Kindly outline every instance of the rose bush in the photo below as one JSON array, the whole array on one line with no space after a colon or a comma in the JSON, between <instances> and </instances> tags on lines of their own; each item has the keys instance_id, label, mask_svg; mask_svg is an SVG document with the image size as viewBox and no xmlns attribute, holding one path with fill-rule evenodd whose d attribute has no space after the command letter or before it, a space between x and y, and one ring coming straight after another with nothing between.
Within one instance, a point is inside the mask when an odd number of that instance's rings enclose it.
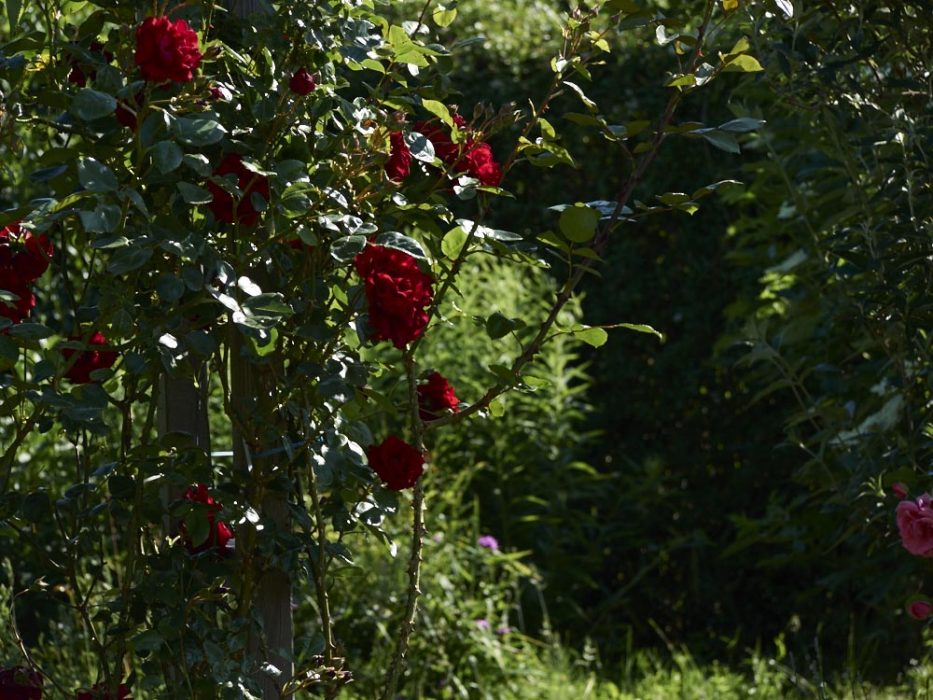
<instances>
[{"instance_id":1,"label":"rose bush","mask_svg":"<svg viewBox=\"0 0 933 700\"><path fill-rule=\"evenodd\" d=\"M18 88L0 115L41 168L13 187L17 198L1 222L28 221L0 240L3 334L0 338L0 417L11 431L0 452L0 516L43 545L24 549L32 579L47 582L18 594L48 602L81 629L96 672L94 691L117 687L130 668L133 687L171 693L182 683L192 698L278 698L311 687L332 698L353 677L336 636L329 598L359 534L390 540L384 525L403 505L410 511L409 578L392 626L398 630L384 685L384 697L393 697L404 678L408 644L417 619L428 447L435 431L468 420L502 415L504 394L534 389L527 371L546 341L567 333L599 346L604 329L562 325L561 311L585 273L593 272L646 168L652 163L680 97L633 146L641 165L604 195L621 203L613 214L597 201L570 205L551 231L515 233L488 225L510 168L572 166L555 127L542 116L565 89L583 95L577 81L604 51L599 32L638 12L594 5L566 17L566 44L551 87L526 110L477 104L469 122L448 105L453 52L434 41L425 22L392 24L366 3L300 4L275 13L244 16L252 2L225 13L199 4L174 6L169 16L146 16L133 2L90 2L87 14L68 14L53 0L55 11L30 17L53 51L66 36L84 47L99 41L115 58L96 60L86 82L66 80L64 62L47 61L25 38L16 55L0 63L0 79ZM518 319L487 308L457 308L457 275L470 256L489 256L519 266L558 260L566 276L559 289ZM423 376L420 348L432 342L431 324L467 323L488 341L487 386L464 402L439 371ZM294 633L292 601L312 600L300 613L316 629L311 636ZM513 145L499 164L488 141L499 137ZM58 470L50 483L34 484L45 461ZM38 281L52 257L54 239L61 265ZM519 351L500 343L507 336L522 340ZM232 556L188 556L192 552L229 551ZM686 64L698 71L701 45Z\"/></svg>"}]
</instances>

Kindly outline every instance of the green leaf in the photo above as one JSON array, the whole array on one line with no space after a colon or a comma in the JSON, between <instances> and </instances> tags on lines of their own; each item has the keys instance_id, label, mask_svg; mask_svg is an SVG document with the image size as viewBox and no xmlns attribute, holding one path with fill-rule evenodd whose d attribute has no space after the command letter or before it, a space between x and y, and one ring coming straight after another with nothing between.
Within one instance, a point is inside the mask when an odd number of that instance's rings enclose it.
<instances>
[{"instance_id":1,"label":"green leaf","mask_svg":"<svg viewBox=\"0 0 933 700\"><path fill-rule=\"evenodd\" d=\"M587 96L579 86L572 82L568 81L564 81L564 85L568 87L576 93L579 98L588 109L594 113L598 110L597 104Z\"/></svg>"},{"instance_id":2,"label":"green leaf","mask_svg":"<svg viewBox=\"0 0 933 700\"><path fill-rule=\"evenodd\" d=\"M518 318L508 318L500 312L496 311L487 318L485 325L486 331L490 338L494 340L502 338L514 330L524 327L525 322Z\"/></svg>"},{"instance_id":3,"label":"green leaf","mask_svg":"<svg viewBox=\"0 0 933 700\"><path fill-rule=\"evenodd\" d=\"M98 233L113 233L118 227L121 220L121 210L118 206L109 204L100 204L92 211L79 211L78 213L83 227L87 232Z\"/></svg>"},{"instance_id":4,"label":"green leaf","mask_svg":"<svg viewBox=\"0 0 933 700\"><path fill-rule=\"evenodd\" d=\"M583 204L576 204L561 211L559 222L560 231L571 241L577 243L585 243L589 241L595 236L600 216L598 212Z\"/></svg>"},{"instance_id":5,"label":"green leaf","mask_svg":"<svg viewBox=\"0 0 933 700\"><path fill-rule=\"evenodd\" d=\"M183 296L185 289L185 285L183 281L171 273L166 272L159 277L156 283L156 290L160 298L167 303L172 303L176 302Z\"/></svg>"},{"instance_id":6,"label":"green leaf","mask_svg":"<svg viewBox=\"0 0 933 700\"><path fill-rule=\"evenodd\" d=\"M201 187L185 182L179 182L175 185L181 193L185 202L191 204L205 204L212 201L212 196L209 191Z\"/></svg>"},{"instance_id":7,"label":"green leaf","mask_svg":"<svg viewBox=\"0 0 933 700\"><path fill-rule=\"evenodd\" d=\"M741 150L736 140L735 136L730 133L721 132L712 129L694 132L699 134L710 143L716 147L724 151L735 154L740 154Z\"/></svg>"},{"instance_id":8,"label":"green leaf","mask_svg":"<svg viewBox=\"0 0 933 700\"><path fill-rule=\"evenodd\" d=\"M365 248L367 239L362 235L351 235L337 240L332 243L330 247L330 253L332 257L340 262L347 262L351 260Z\"/></svg>"},{"instance_id":9,"label":"green leaf","mask_svg":"<svg viewBox=\"0 0 933 700\"><path fill-rule=\"evenodd\" d=\"M149 259L152 255L153 251L150 247L137 245L122 248L117 251L107 264L107 271L113 275L121 275L139 268L143 266Z\"/></svg>"},{"instance_id":10,"label":"green leaf","mask_svg":"<svg viewBox=\"0 0 933 700\"><path fill-rule=\"evenodd\" d=\"M29 323L21 322L8 329L8 332L11 337L27 340L38 340L47 338L53 335L53 331L44 325L39 323Z\"/></svg>"},{"instance_id":11,"label":"green leaf","mask_svg":"<svg viewBox=\"0 0 933 700\"><path fill-rule=\"evenodd\" d=\"M764 70L757 59L747 54L741 54L728 61L723 69L723 72L759 72Z\"/></svg>"},{"instance_id":12,"label":"green leaf","mask_svg":"<svg viewBox=\"0 0 933 700\"><path fill-rule=\"evenodd\" d=\"M210 525L208 521L208 506L193 506L185 520L186 529L191 540L192 546L196 548L206 543L210 535Z\"/></svg>"},{"instance_id":13,"label":"green leaf","mask_svg":"<svg viewBox=\"0 0 933 700\"><path fill-rule=\"evenodd\" d=\"M142 652L143 654L158 650L164 642L163 636L156 630L151 629L143 632L136 636L130 642L131 646L137 653Z\"/></svg>"},{"instance_id":14,"label":"green leaf","mask_svg":"<svg viewBox=\"0 0 933 700\"><path fill-rule=\"evenodd\" d=\"M621 327L636 332L654 335L662 342L664 342L665 338L664 334L658 331L649 325L643 324L621 323L620 324L616 324L612 327Z\"/></svg>"},{"instance_id":15,"label":"green leaf","mask_svg":"<svg viewBox=\"0 0 933 700\"><path fill-rule=\"evenodd\" d=\"M424 109L438 117L446 124L449 126L453 126L453 120L447 107L440 101L428 99L423 99L422 102Z\"/></svg>"},{"instance_id":16,"label":"green leaf","mask_svg":"<svg viewBox=\"0 0 933 700\"><path fill-rule=\"evenodd\" d=\"M82 158L78 160L77 169L79 180L82 186L89 191L94 192L108 192L115 191L119 185L116 177L112 170L107 166L92 158Z\"/></svg>"},{"instance_id":17,"label":"green leaf","mask_svg":"<svg viewBox=\"0 0 933 700\"><path fill-rule=\"evenodd\" d=\"M447 9L443 6L439 6L433 11L432 18L436 25L443 28L449 26L454 20L456 18L457 12L456 8Z\"/></svg>"},{"instance_id":18,"label":"green leaf","mask_svg":"<svg viewBox=\"0 0 933 700\"><path fill-rule=\"evenodd\" d=\"M678 75L674 76L671 80L666 83L666 87L681 87L692 86L696 84L696 79L693 73L687 73L689 74Z\"/></svg>"},{"instance_id":19,"label":"green leaf","mask_svg":"<svg viewBox=\"0 0 933 700\"><path fill-rule=\"evenodd\" d=\"M160 173L166 174L175 170L181 165L184 157L184 151L173 141L160 141L150 149L152 154L153 162Z\"/></svg>"},{"instance_id":20,"label":"green leaf","mask_svg":"<svg viewBox=\"0 0 933 700\"><path fill-rule=\"evenodd\" d=\"M86 121L92 121L106 116L116 111L117 100L111 95L88 88L82 88L72 100L70 110L73 114Z\"/></svg>"},{"instance_id":21,"label":"green leaf","mask_svg":"<svg viewBox=\"0 0 933 700\"><path fill-rule=\"evenodd\" d=\"M737 133L744 133L756 130L765 124L765 121L748 117L742 117L727 122L717 127L718 131Z\"/></svg>"},{"instance_id":22,"label":"green leaf","mask_svg":"<svg viewBox=\"0 0 933 700\"><path fill-rule=\"evenodd\" d=\"M173 130L180 140L192 146L206 146L219 142L226 132L225 128L214 119L201 117L178 117L174 121L172 126Z\"/></svg>"},{"instance_id":23,"label":"green leaf","mask_svg":"<svg viewBox=\"0 0 933 700\"><path fill-rule=\"evenodd\" d=\"M12 32L19 19L19 17L21 10L22 4L21 0L7 0L6 3L8 19L9 19L9 27Z\"/></svg>"},{"instance_id":24,"label":"green leaf","mask_svg":"<svg viewBox=\"0 0 933 700\"><path fill-rule=\"evenodd\" d=\"M424 260L428 259L420 243L414 239L404 234L393 231L387 231L380 234L376 240L377 244L403 251L419 259Z\"/></svg>"},{"instance_id":25,"label":"green leaf","mask_svg":"<svg viewBox=\"0 0 933 700\"><path fill-rule=\"evenodd\" d=\"M455 260L459 257L465 242L467 241L468 235L461 226L457 226L449 231L442 240L441 245L441 250L446 257L451 260Z\"/></svg>"},{"instance_id":26,"label":"green leaf","mask_svg":"<svg viewBox=\"0 0 933 700\"><path fill-rule=\"evenodd\" d=\"M603 345L607 342L608 334L603 328L597 327L586 327L573 331L573 336L582 341L595 348Z\"/></svg>"}]
</instances>

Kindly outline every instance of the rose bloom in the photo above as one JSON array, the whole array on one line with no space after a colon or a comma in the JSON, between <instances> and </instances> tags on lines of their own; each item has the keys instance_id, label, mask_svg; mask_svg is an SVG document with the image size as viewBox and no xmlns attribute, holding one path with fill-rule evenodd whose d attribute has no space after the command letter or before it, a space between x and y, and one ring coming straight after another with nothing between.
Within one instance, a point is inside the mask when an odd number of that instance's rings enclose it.
<instances>
[{"instance_id":1,"label":"rose bloom","mask_svg":"<svg viewBox=\"0 0 933 700\"><path fill-rule=\"evenodd\" d=\"M98 683L89 690L80 690L76 692L75 700L131 700L129 687L125 684L120 684L116 695L109 693L103 683Z\"/></svg>"},{"instance_id":2,"label":"rose bloom","mask_svg":"<svg viewBox=\"0 0 933 700\"><path fill-rule=\"evenodd\" d=\"M0 229L0 267L11 267L22 282L28 284L35 282L49 267L51 258L54 252L54 247L47 235L43 234L36 236L21 227L20 222L16 221ZM14 243L18 249L14 254L13 247Z\"/></svg>"},{"instance_id":3,"label":"rose bloom","mask_svg":"<svg viewBox=\"0 0 933 700\"><path fill-rule=\"evenodd\" d=\"M198 47L198 37L185 20L181 19L173 21L164 16L147 18L138 27L136 33L135 63L139 66L144 79L153 82L161 82L169 80L181 83L191 81L202 57Z\"/></svg>"},{"instance_id":4,"label":"rose bloom","mask_svg":"<svg viewBox=\"0 0 933 700\"><path fill-rule=\"evenodd\" d=\"M235 219L244 226L253 226L258 222L259 214L252 202L252 193L258 193L267 203L270 198L269 182L266 177L252 172L245 167L239 154L231 153L224 157L214 172L215 177L233 174L237 175L237 185L243 195L235 202L233 196L222 187L210 180L205 184L213 198L208 206L218 221L232 224Z\"/></svg>"},{"instance_id":5,"label":"rose bloom","mask_svg":"<svg viewBox=\"0 0 933 700\"><path fill-rule=\"evenodd\" d=\"M41 700L43 683L42 678L37 672L28 670L22 667L16 666L0 671L0 700Z\"/></svg>"},{"instance_id":6,"label":"rose bloom","mask_svg":"<svg viewBox=\"0 0 933 700\"><path fill-rule=\"evenodd\" d=\"M442 124L435 124L423 121L419 121L414 124L414 130L424 135L432 144L436 155L440 160L448 165L454 165L459 160L461 152L470 142L452 143L450 129ZM466 126L465 118L458 114L454 114L453 119L459 130Z\"/></svg>"},{"instance_id":7,"label":"rose bloom","mask_svg":"<svg viewBox=\"0 0 933 700\"><path fill-rule=\"evenodd\" d=\"M385 165L385 171L390 180L397 182L401 182L409 175L412 161L412 156L403 133L397 131L390 133L390 156Z\"/></svg>"},{"instance_id":8,"label":"rose bloom","mask_svg":"<svg viewBox=\"0 0 933 700\"><path fill-rule=\"evenodd\" d=\"M195 487L189 487L183 497L190 502L209 505L207 517L209 526L209 534L206 541L195 547L186 535L185 547L194 555L212 548L222 554L226 553L228 544L234 537L232 530L224 521L216 520L216 516L222 506L210 496L206 484L200 483ZM184 523L181 527L184 531Z\"/></svg>"},{"instance_id":9,"label":"rose bloom","mask_svg":"<svg viewBox=\"0 0 933 700\"><path fill-rule=\"evenodd\" d=\"M367 451L369 465L382 480L388 490L399 491L413 486L424 471L424 458L419 450L393 435L391 435L380 444L371 446Z\"/></svg>"},{"instance_id":10,"label":"rose bloom","mask_svg":"<svg viewBox=\"0 0 933 700\"><path fill-rule=\"evenodd\" d=\"M291 91L301 96L306 96L315 90L316 84L314 77L303 66L292 76L289 82L289 87Z\"/></svg>"},{"instance_id":11,"label":"rose bloom","mask_svg":"<svg viewBox=\"0 0 933 700\"><path fill-rule=\"evenodd\" d=\"M933 557L933 507L930 495L925 493L914 500L905 500L900 502L896 509L896 518L903 546L913 555L928 557Z\"/></svg>"},{"instance_id":12,"label":"rose bloom","mask_svg":"<svg viewBox=\"0 0 933 700\"><path fill-rule=\"evenodd\" d=\"M95 346L106 346L108 341L101 333L96 332L87 340L88 350L78 350L66 348L61 351L67 363L75 353L79 353L78 358L65 373L66 377L76 384L85 384L94 382L90 375L93 370L111 368L118 358L118 353L114 351L91 349ZM72 336L69 340L81 341L83 336Z\"/></svg>"},{"instance_id":13,"label":"rose bloom","mask_svg":"<svg viewBox=\"0 0 933 700\"><path fill-rule=\"evenodd\" d=\"M925 600L919 600L912 603L908 606L908 614L914 619L920 621L927 619L933 612L933 604Z\"/></svg>"},{"instance_id":14,"label":"rose bloom","mask_svg":"<svg viewBox=\"0 0 933 700\"><path fill-rule=\"evenodd\" d=\"M481 142L470 146L462 160L462 164L470 176L478 180L482 185L498 187L502 178L501 168L494 158L491 147L486 143Z\"/></svg>"},{"instance_id":15,"label":"rose bloom","mask_svg":"<svg viewBox=\"0 0 933 700\"><path fill-rule=\"evenodd\" d=\"M435 419L448 410L459 413L459 401L452 386L446 378L435 370L428 375L427 382L420 384L417 388L420 416L423 421L427 421Z\"/></svg>"},{"instance_id":16,"label":"rose bloom","mask_svg":"<svg viewBox=\"0 0 933 700\"><path fill-rule=\"evenodd\" d=\"M409 343L422 335L429 319L425 309L432 301L431 277L422 271L414 257L403 251L378 245L368 245L364 251L356 256L354 262L360 276L363 280L368 303L370 324L373 329L372 340L390 340L396 348L402 349Z\"/></svg>"}]
</instances>

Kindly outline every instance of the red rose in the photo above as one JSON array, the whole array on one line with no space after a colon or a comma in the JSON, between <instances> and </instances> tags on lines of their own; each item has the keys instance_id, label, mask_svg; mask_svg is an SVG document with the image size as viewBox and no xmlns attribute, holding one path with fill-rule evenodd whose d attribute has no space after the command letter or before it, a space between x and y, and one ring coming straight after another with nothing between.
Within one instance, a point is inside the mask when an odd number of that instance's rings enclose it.
<instances>
[{"instance_id":1,"label":"red rose","mask_svg":"<svg viewBox=\"0 0 933 700\"><path fill-rule=\"evenodd\" d=\"M136 40L135 62L139 66L144 79L153 82L172 80L179 83L190 81L201 60L202 56L198 48L198 36L183 19L172 21L166 17L148 17L137 27Z\"/></svg>"},{"instance_id":2,"label":"red rose","mask_svg":"<svg viewBox=\"0 0 933 700\"><path fill-rule=\"evenodd\" d=\"M367 455L370 466L382 480L387 488L394 491L399 491L413 486L424 471L424 461L423 456L419 450L391 434L379 445L373 445L367 451Z\"/></svg>"},{"instance_id":3,"label":"red rose","mask_svg":"<svg viewBox=\"0 0 933 700\"><path fill-rule=\"evenodd\" d=\"M390 180L397 182L401 182L409 175L412 161L412 155L402 132L397 131L390 133L390 143L391 147L390 156L385 165L385 171Z\"/></svg>"},{"instance_id":4,"label":"red rose","mask_svg":"<svg viewBox=\"0 0 933 700\"><path fill-rule=\"evenodd\" d=\"M314 77L303 66L292 76L289 82L289 87L291 91L301 96L306 96L316 89L316 83Z\"/></svg>"},{"instance_id":5,"label":"red rose","mask_svg":"<svg viewBox=\"0 0 933 700\"><path fill-rule=\"evenodd\" d=\"M78 358L65 373L66 377L74 383L83 384L95 382L89 375L93 370L110 368L116 361L118 353L114 351L92 349L93 346L107 346L107 340L101 333L95 332L87 342L88 350L76 350L69 348L61 350L67 363L75 353L79 353ZM72 336L70 340L81 341L83 336Z\"/></svg>"},{"instance_id":6,"label":"red rose","mask_svg":"<svg viewBox=\"0 0 933 700\"><path fill-rule=\"evenodd\" d=\"M237 185L243 194L236 203L230 193L212 181L207 182L207 189L211 192L213 199L208 205L217 220L226 223L233 223L235 218L244 226L253 226L258 222L259 214L252 202L252 194L257 193L267 202L270 198L270 191L267 177L252 172L244 166L240 155L233 153L226 155L214 172L215 177L233 174L237 175Z\"/></svg>"},{"instance_id":7,"label":"red rose","mask_svg":"<svg viewBox=\"0 0 933 700\"><path fill-rule=\"evenodd\" d=\"M107 692L105 685L102 683L98 683L89 690L80 690L76 692L75 700L131 700L129 687L125 684L120 684L116 696L111 693Z\"/></svg>"},{"instance_id":8,"label":"red rose","mask_svg":"<svg viewBox=\"0 0 933 700\"><path fill-rule=\"evenodd\" d=\"M414 123L414 130L423 134L432 143L436 156L443 162L453 167L459 160L462 148L466 147L472 142L468 141L457 144L452 142L450 131L446 126L421 121ZM466 126L465 120L460 114L455 114L452 119L459 129Z\"/></svg>"},{"instance_id":9,"label":"red rose","mask_svg":"<svg viewBox=\"0 0 933 700\"><path fill-rule=\"evenodd\" d=\"M41 700L43 683L42 678L37 672L28 670L22 667L16 666L11 668L0 671L0 700Z\"/></svg>"},{"instance_id":10,"label":"red rose","mask_svg":"<svg viewBox=\"0 0 933 700\"><path fill-rule=\"evenodd\" d=\"M447 410L459 413L459 401L452 386L446 378L435 370L429 374L426 383L420 384L417 388L420 418L424 421L434 420Z\"/></svg>"},{"instance_id":11,"label":"red rose","mask_svg":"<svg viewBox=\"0 0 933 700\"><path fill-rule=\"evenodd\" d=\"M32 284L48 269L51 257L54 252L54 247L46 234L35 236L30 232L21 228L19 220L10 224L0 230L0 267L10 266L20 280L26 284ZM10 246L15 243L20 249L15 254Z\"/></svg>"},{"instance_id":12,"label":"red rose","mask_svg":"<svg viewBox=\"0 0 933 700\"><path fill-rule=\"evenodd\" d=\"M483 185L496 187L500 184L502 177L500 166L494 159L491 147L487 143L481 142L470 146L463 158L462 163L470 176L478 180Z\"/></svg>"},{"instance_id":13,"label":"red rose","mask_svg":"<svg viewBox=\"0 0 933 700\"><path fill-rule=\"evenodd\" d=\"M206 541L195 547L186 534L185 541L185 546L193 555L213 548L222 554L226 553L228 543L234 536L232 531L226 523L214 518L222 506L210 496L206 484L200 483L195 487L189 487L183 497L190 502L204 504L209 506L207 516L209 527L209 534ZM181 530L185 530L184 523Z\"/></svg>"},{"instance_id":14,"label":"red rose","mask_svg":"<svg viewBox=\"0 0 933 700\"><path fill-rule=\"evenodd\" d=\"M378 245L369 245L363 252L357 255L354 262L360 276L363 280L368 303L370 324L373 329L372 340L390 340L397 348L402 349L410 342L422 335L429 319L425 307L431 303L433 297L430 276L421 271L415 258L403 251Z\"/></svg>"}]
</instances>

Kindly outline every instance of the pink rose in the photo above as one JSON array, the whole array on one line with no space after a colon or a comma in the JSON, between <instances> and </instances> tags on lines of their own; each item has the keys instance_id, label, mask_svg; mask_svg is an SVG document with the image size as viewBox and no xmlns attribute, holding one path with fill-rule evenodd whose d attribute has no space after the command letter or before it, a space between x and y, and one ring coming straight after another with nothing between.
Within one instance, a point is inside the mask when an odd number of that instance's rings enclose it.
<instances>
[{"instance_id":1,"label":"pink rose","mask_svg":"<svg viewBox=\"0 0 933 700\"><path fill-rule=\"evenodd\" d=\"M933 604L925 600L918 600L911 603L908 607L908 614L914 619L920 621L924 620L930 616L933 611Z\"/></svg>"},{"instance_id":2,"label":"pink rose","mask_svg":"<svg viewBox=\"0 0 933 700\"><path fill-rule=\"evenodd\" d=\"M900 502L896 509L896 518L903 546L913 555L928 557L933 557L933 505L931 505L931 496L925 493L914 500L905 500Z\"/></svg>"},{"instance_id":3,"label":"pink rose","mask_svg":"<svg viewBox=\"0 0 933 700\"><path fill-rule=\"evenodd\" d=\"M894 494L896 496L902 499L906 499L908 495L908 489L906 485L900 482L896 482L891 486L891 490Z\"/></svg>"}]
</instances>

